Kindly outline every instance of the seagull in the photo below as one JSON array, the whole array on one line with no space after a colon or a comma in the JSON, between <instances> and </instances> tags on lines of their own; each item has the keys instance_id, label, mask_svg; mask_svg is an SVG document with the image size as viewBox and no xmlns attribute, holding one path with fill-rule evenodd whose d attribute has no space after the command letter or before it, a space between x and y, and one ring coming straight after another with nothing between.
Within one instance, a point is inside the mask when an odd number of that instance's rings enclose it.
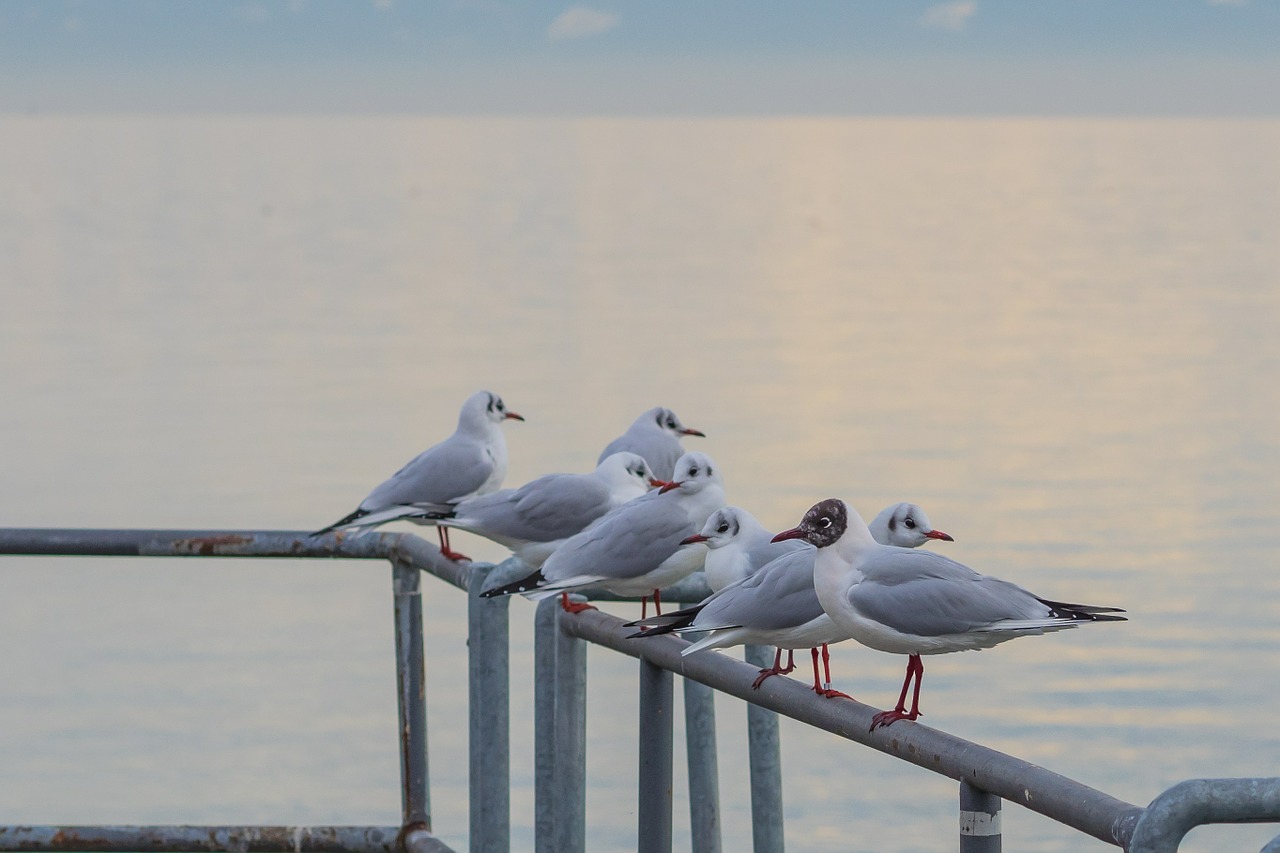
<instances>
[{"instance_id":1,"label":"seagull","mask_svg":"<svg viewBox=\"0 0 1280 853\"><path fill-rule=\"evenodd\" d=\"M644 459L635 453L619 452L606 457L592 472L584 474L556 473L540 477L516 489L507 489L464 499L450 509L423 512L420 516L408 516L412 520L423 519L428 523L464 530L492 540L512 550L515 556L531 567L539 568L557 547L611 510L646 493L653 484L659 484Z\"/></svg>"},{"instance_id":2,"label":"seagull","mask_svg":"<svg viewBox=\"0 0 1280 853\"><path fill-rule=\"evenodd\" d=\"M522 579L484 592L482 598L521 592L534 601L562 593L562 606L572 613L591 606L570 603L567 592L588 587L600 587L619 594L628 595L653 596L656 608L660 608L659 590L698 569L705 559L706 549L696 544L684 544L684 540L698 530L710 514L724 504L724 489L720 468L705 453L688 452L676 463L673 480L615 509L556 549L537 571Z\"/></svg>"},{"instance_id":3,"label":"seagull","mask_svg":"<svg viewBox=\"0 0 1280 853\"><path fill-rule=\"evenodd\" d=\"M924 669L919 656L988 648L1012 638L1072 628L1090 622L1124 621L1119 608L1064 603L1040 598L1012 583L984 575L935 552L902 549L877 543L862 518L844 501L832 497L812 506L797 527L779 533L773 540L801 539L817 547L813 582L822 607L842 633L873 649L910 656L898 705L873 717L871 731L903 719L916 720L919 716L919 694ZM911 711L906 710L906 695L914 679Z\"/></svg>"},{"instance_id":4,"label":"seagull","mask_svg":"<svg viewBox=\"0 0 1280 853\"><path fill-rule=\"evenodd\" d=\"M504 436L498 425L507 419L524 420L522 416L507 409L500 397L488 391L478 391L467 398L461 409L456 430L450 437L422 452L389 478L372 490L355 511L311 535L316 536L336 530L371 528L401 518L416 520L424 508L437 510L451 506L464 499L492 492L499 488L507 472L508 456ZM449 547L447 528L438 527L442 555L451 560L470 559Z\"/></svg>"},{"instance_id":5,"label":"seagull","mask_svg":"<svg viewBox=\"0 0 1280 853\"><path fill-rule=\"evenodd\" d=\"M762 669L753 686L757 688L769 677L794 671L794 649L809 648L813 657L814 691L828 697L849 697L831 688L829 644L849 639L824 612L813 585L816 548L798 538L772 542L772 535L749 513L737 507L726 507L712 514L700 533L684 542L704 541L709 548L704 571L715 593L701 604L646 622L652 628L631 636L640 637L660 634L711 631L709 635L682 651L682 656L707 648L725 648L750 642L777 646L773 667ZM950 535L933 528L923 510L916 504L903 502L887 507L877 518L871 535L881 544L915 548L933 539L954 541ZM818 675L819 650L825 673L825 680ZM788 650L788 666L781 666L781 652Z\"/></svg>"},{"instance_id":6,"label":"seagull","mask_svg":"<svg viewBox=\"0 0 1280 853\"><path fill-rule=\"evenodd\" d=\"M655 407L640 415L623 434L609 443L602 452L598 461L615 452L628 451L636 453L645 458L657 478L668 481L673 477L675 465L684 452L678 438L685 436L705 437L703 432L685 427L673 411L660 407Z\"/></svg>"}]
</instances>

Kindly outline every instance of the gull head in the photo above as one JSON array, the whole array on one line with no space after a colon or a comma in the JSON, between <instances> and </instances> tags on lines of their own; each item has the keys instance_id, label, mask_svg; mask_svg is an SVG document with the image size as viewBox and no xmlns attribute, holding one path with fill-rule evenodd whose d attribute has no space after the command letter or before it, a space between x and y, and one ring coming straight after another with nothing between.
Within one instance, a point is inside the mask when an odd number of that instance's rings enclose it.
<instances>
[{"instance_id":1,"label":"gull head","mask_svg":"<svg viewBox=\"0 0 1280 853\"><path fill-rule=\"evenodd\" d=\"M954 541L952 536L933 527L923 509L914 503L902 502L885 508L869 525L872 534L876 541L882 544L911 548L918 547L930 540Z\"/></svg>"},{"instance_id":2,"label":"gull head","mask_svg":"<svg viewBox=\"0 0 1280 853\"><path fill-rule=\"evenodd\" d=\"M741 525L740 510L736 507L723 507L710 515L699 533L693 535L683 540L682 544L690 544L703 541L710 549L717 549L728 545L736 539L741 531Z\"/></svg>"},{"instance_id":3,"label":"gull head","mask_svg":"<svg viewBox=\"0 0 1280 853\"><path fill-rule=\"evenodd\" d=\"M770 541L777 542L793 539L803 540L820 549L828 547L838 542L848 529L850 516L854 514L843 500L830 498L813 505L806 513L797 527L778 533Z\"/></svg>"},{"instance_id":4,"label":"gull head","mask_svg":"<svg viewBox=\"0 0 1280 853\"><path fill-rule=\"evenodd\" d=\"M653 419L659 429L678 439L684 436L692 436L705 437L702 431L685 427L676 414L669 409L658 407L648 413Z\"/></svg>"},{"instance_id":5,"label":"gull head","mask_svg":"<svg viewBox=\"0 0 1280 853\"><path fill-rule=\"evenodd\" d=\"M649 490L653 477L653 473L644 458L632 452L621 451L612 454L599 463L596 470L598 474L612 492L638 497Z\"/></svg>"},{"instance_id":6,"label":"gull head","mask_svg":"<svg viewBox=\"0 0 1280 853\"><path fill-rule=\"evenodd\" d=\"M672 480L661 486L659 491L664 492L679 489L683 494L693 495L715 486L723 487L723 481L719 467L706 454L699 452L688 452L680 457L675 466Z\"/></svg>"}]
</instances>

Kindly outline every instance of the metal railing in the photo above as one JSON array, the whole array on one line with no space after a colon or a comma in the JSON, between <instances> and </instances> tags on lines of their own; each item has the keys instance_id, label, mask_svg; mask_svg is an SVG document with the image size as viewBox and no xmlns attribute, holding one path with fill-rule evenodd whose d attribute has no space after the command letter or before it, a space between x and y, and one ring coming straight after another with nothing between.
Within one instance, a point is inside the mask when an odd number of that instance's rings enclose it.
<instances>
[{"instance_id":1,"label":"metal railing","mask_svg":"<svg viewBox=\"0 0 1280 853\"><path fill-rule=\"evenodd\" d=\"M1192 780L1173 787L1142 808L1016 758L919 724L869 731L873 708L857 702L824 700L798 681L772 678L753 690L758 666L767 663L767 649L748 649L748 663L713 653L681 658L684 642L670 636L627 642L622 620L598 610L567 614L554 599L540 602L535 618L535 728L552 736L535 739L535 842L537 853L577 853L586 849L586 643L640 659L640 757L638 787L639 851L663 853L672 849L673 673L683 675L693 853L719 853L720 829L713 697L716 690L748 701L753 844L756 853L782 853L783 837L777 713L878 750L959 782L960 848L963 853L1000 851L1000 805L1007 799L1083 833L1135 853L1175 851L1185 833L1199 824L1280 821L1280 778ZM171 826L0 826L0 851L329 851L333 853L443 853L451 849L432 833L427 761L421 571L431 574L468 593L470 793L470 849L487 853L506 853L510 847L510 747L508 598L480 599L478 593L525 569L513 561L498 566L450 562L419 537L407 534L332 535L314 538L298 532L0 529L0 555L377 559L392 564L403 820L399 827ZM668 601L697 601L708 592L698 577L663 592ZM1280 836L1264 850L1280 853Z\"/></svg>"}]
</instances>

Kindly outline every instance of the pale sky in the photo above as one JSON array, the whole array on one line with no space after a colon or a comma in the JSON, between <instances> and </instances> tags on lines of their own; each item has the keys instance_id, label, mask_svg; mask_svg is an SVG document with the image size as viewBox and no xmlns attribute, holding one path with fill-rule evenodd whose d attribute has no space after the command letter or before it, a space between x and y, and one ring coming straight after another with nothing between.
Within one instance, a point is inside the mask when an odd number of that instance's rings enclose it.
<instances>
[{"instance_id":1,"label":"pale sky","mask_svg":"<svg viewBox=\"0 0 1280 853\"><path fill-rule=\"evenodd\" d=\"M776 2L736 0L588 0L582 3L482 0L0 0L0 112L388 112L482 114L785 114L1280 115L1280 0L954 0L946 2L823 0Z\"/></svg>"}]
</instances>

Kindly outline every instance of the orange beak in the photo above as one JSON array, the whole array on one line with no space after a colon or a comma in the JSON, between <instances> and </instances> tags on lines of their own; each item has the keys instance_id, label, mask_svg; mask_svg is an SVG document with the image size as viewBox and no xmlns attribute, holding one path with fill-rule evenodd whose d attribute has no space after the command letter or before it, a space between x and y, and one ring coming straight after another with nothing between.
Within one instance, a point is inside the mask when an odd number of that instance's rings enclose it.
<instances>
[{"instance_id":1,"label":"orange beak","mask_svg":"<svg viewBox=\"0 0 1280 853\"><path fill-rule=\"evenodd\" d=\"M659 488L659 493L665 493L680 486L682 482L670 481L665 483Z\"/></svg>"}]
</instances>

